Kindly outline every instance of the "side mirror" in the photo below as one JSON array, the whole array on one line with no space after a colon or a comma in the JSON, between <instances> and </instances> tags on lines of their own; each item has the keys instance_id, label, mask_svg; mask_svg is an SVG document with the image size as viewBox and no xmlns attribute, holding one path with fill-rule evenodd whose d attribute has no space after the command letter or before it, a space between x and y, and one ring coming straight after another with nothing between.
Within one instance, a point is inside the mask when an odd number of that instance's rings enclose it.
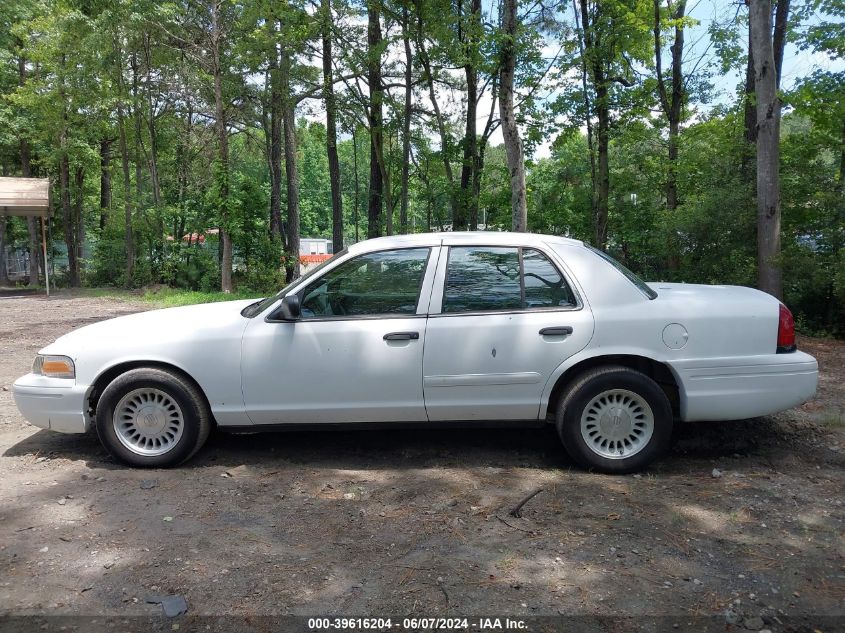
<instances>
[{"instance_id":1,"label":"side mirror","mask_svg":"<svg viewBox=\"0 0 845 633\"><path fill-rule=\"evenodd\" d=\"M272 312L268 318L269 321L298 321L301 317L301 306L299 296L295 295L288 295L283 299L281 305Z\"/></svg>"},{"instance_id":2,"label":"side mirror","mask_svg":"<svg viewBox=\"0 0 845 633\"><path fill-rule=\"evenodd\" d=\"M289 321L299 320L301 317L301 305L299 297L297 294L294 294L285 296L278 312L282 319Z\"/></svg>"}]
</instances>

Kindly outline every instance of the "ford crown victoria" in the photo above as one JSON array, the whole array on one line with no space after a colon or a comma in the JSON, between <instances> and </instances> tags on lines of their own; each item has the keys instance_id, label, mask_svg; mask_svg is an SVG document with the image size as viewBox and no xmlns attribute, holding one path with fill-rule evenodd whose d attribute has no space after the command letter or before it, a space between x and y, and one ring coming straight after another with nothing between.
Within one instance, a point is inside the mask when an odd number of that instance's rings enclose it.
<instances>
[{"instance_id":1,"label":"ford crown victoria","mask_svg":"<svg viewBox=\"0 0 845 633\"><path fill-rule=\"evenodd\" d=\"M667 449L674 424L749 418L789 409L813 397L817 383L817 362L796 348L792 315L776 298L751 288L644 282L607 255L576 240L543 235L476 232L413 235L373 239L351 246L275 295L259 301L237 301L153 311L116 318L71 331L40 351L31 372L13 383L17 407L33 425L65 433L84 433L93 427L110 454L133 466L160 467L182 464L201 448L213 425L229 430L256 431L286 425L555 425L566 452L583 467L615 474L644 468Z\"/></svg>"}]
</instances>

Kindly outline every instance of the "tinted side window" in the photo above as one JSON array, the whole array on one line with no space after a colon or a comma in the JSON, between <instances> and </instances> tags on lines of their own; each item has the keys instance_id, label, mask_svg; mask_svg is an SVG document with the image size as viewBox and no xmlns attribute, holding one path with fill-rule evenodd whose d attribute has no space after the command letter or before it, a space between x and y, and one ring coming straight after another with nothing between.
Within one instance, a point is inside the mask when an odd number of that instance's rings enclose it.
<instances>
[{"instance_id":1,"label":"tinted side window","mask_svg":"<svg viewBox=\"0 0 845 633\"><path fill-rule=\"evenodd\" d=\"M523 259L525 294L525 308L573 306L577 303L572 292L563 277L545 255L533 249L523 249Z\"/></svg>"},{"instance_id":2,"label":"tinted side window","mask_svg":"<svg viewBox=\"0 0 845 633\"><path fill-rule=\"evenodd\" d=\"M354 258L330 271L308 286L302 293L302 313L304 318L332 316L368 316L386 314L415 314L421 285L429 254L430 248L415 248L371 253Z\"/></svg>"},{"instance_id":3,"label":"tinted side window","mask_svg":"<svg viewBox=\"0 0 845 633\"><path fill-rule=\"evenodd\" d=\"M520 278L519 255L517 248L501 247L450 247L442 309L443 313L520 309L522 304Z\"/></svg>"},{"instance_id":4,"label":"tinted side window","mask_svg":"<svg viewBox=\"0 0 845 633\"><path fill-rule=\"evenodd\" d=\"M442 313L494 311L575 306L577 303L571 290L562 276L552 263L540 251L511 247L450 247L442 307Z\"/></svg>"}]
</instances>

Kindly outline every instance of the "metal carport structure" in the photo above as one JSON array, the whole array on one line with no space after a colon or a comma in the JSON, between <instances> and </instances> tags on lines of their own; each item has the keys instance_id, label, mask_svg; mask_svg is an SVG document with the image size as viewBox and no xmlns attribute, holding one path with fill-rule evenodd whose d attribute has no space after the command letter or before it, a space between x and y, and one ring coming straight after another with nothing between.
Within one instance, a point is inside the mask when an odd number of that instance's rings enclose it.
<instances>
[{"instance_id":1,"label":"metal carport structure","mask_svg":"<svg viewBox=\"0 0 845 633\"><path fill-rule=\"evenodd\" d=\"M47 297L50 293L49 286L49 269L47 256L46 233L46 219L49 215L50 205L50 193L49 178L32 178L0 177L0 221L7 216L32 217L41 217L43 257ZM6 255L0 252L0 256Z\"/></svg>"}]
</instances>

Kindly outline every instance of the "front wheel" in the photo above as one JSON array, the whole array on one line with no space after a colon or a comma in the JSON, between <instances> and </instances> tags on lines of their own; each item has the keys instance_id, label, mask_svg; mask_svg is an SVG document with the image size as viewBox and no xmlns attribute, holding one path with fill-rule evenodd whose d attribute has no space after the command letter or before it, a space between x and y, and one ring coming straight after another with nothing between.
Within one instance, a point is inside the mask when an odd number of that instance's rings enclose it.
<instances>
[{"instance_id":1,"label":"front wheel","mask_svg":"<svg viewBox=\"0 0 845 633\"><path fill-rule=\"evenodd\" d=\"M644 468L667 450L671 438L673 421L671 407L667 396L657 383L641 372L622 366L608 366L589 370L575 379L562 396L556 418L558 433L568 454L582 467L606 473L617 474L633 472Z\"/></svg>"},{"instance_id":2,"label":"front wheel","mask_svg":"<svg viewBox=\"0 0 845 633\"><path fill-rule=\"evenodd\" d=\"M96 411L96 430L101 443L115 457L133 466L154 468L175 466L189 459L205 442L210 431L211 419L203 396L198 388L182 377L165 370L153 368L137 368L120 375L107 386L99 400Z\"/></svg>"}]
</instances>

